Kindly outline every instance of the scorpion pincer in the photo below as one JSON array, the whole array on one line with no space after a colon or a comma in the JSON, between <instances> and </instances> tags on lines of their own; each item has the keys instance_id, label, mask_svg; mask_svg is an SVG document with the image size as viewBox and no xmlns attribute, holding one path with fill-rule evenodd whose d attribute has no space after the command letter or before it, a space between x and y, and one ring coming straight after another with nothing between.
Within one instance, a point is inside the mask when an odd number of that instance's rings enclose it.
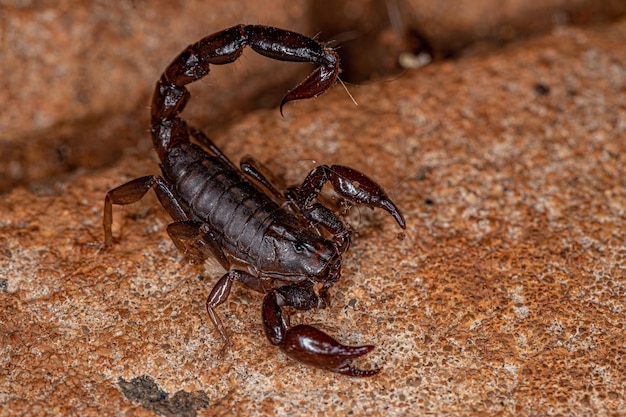
<instances>
[{"instance_id":1,"label":"scorpion pincer","mask_svg":"<svg viewBox=\"0 0 626 417\"><path fill-rule=\"evenodd\" d=\"M239 170L204 133L188 127L180 116L190 96L186 85L208 75L210 64L221 65L236 61L246 45L264 56L283 61L308 62L318 65L310 75L283 98L279 110L289 101L316 97L334 85L340 71L338 55L330 48L306 36L290 31L260 25L238 25L208 36L189 46L166 68L156 85L151 105L151 135L160 160L162 176L147 176L135 179L109 191L105 198L103 221L106 248L112 245L112 205L126 205L136 202L152 189L173 220L166 229L177 248L194 262L201 262L210 257L216 258L227 271L216 283L207 299L206 306L210 318L227 345L230 339L215 309L228 298L233 282L237 281L265 295L262 307L262 319L267 338L289 356L306 364L351 376L372 376L381 369L360 370L350 366L350 360L369 353L375 346L346 346L311 325L290 326L286 307L304 310L328 306L328 290L340 277L342 258L350 243L350 231L334 212L320 203L317 198L325 182L330 182L339 196L351 202L384 209L392 215L401 228L406 228L403 216L381 187L363 174L349 167L321 165L313 169L299 187L291 187L282 192L264 175L256 162L249 158L242 161ZM190 136L204 148L190 142Z\"/></svg>"}]
</instances>

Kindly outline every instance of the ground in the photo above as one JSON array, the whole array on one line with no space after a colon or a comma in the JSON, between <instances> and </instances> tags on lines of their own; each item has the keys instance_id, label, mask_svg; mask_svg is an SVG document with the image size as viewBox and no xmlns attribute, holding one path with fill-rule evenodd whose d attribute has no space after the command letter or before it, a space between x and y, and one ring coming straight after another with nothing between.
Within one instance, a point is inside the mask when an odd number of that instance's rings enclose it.
<instances>
[{"instance_id":1,"label":"ground","mask_svg":"<svg viewBox=\"0 0 626 417\"><path fill-rule=\"evenodd\" d=\"M403 233L386 213L356 207L348 219L357 232L328 309L294 314L291 321L316 324L346 343L377 345L358 365L382 367L380 375L359 380L303 366L288 358L265 340L259 315L262 296L238 285L221 310L234 345L220 357L222 341L205 314L204 301L221 270L213 264L199 266L186 263L164 232L169 220L152 195L126 208L115 207L114 247L103 249L102 208L106 191L132 178L159 172L153 152L128 156L112 167L89 173L79 172L50 195L19 187L2 196L0 232L0 415L26 414L99 415L423 415L618 415L626 412L624 324L626 282L626 21L595 28L561 27L544 36L478 55L440 63L387 80L349 88L359 106L353 104L340 86L318 99L286 105L283 119L275 109L255 111L213 138L233 160L250 153L289 184L301 180L314 165L339 163L360 169L382 184L406 216L407 230Z\"/></svg>"}]
</instances>

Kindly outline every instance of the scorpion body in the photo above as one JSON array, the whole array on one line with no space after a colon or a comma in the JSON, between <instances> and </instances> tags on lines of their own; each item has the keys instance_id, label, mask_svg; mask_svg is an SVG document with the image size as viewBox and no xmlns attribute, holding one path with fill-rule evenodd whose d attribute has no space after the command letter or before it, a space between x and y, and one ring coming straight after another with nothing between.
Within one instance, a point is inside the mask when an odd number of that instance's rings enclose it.
<instances>
[{"instance_id":1,"label":"scorpion body","mask_svg":"<svg viewBox=\"0 0 626 417\"><path fill-rule=\"evenodd\" d=\"M317 166L306 178L300 187L291 187L283 194L264 176L255 161L249 158L242 161L239 170L203 132L190 128L179 115L190 97L186 85L207 75L210 65L226 64L238 59L246 45L264 56L285 61L310 62L318 65L315 71L283 98L280 109L289 101L316 97L332 87L339 75L339 58L333 50L310 38L290 31L265 26L239 25L206 37L186 48L166 69L157 83L152 101L151 130L154 145L161 161L162 176L147 176L138 178L109 191L105 197L104 218L105 246L112 246L112 206L129 204L140 200L151 188L174 221L166 228L175 245L193 261L200 262L211 256L216 258L227 271L216 283L207 300L207 312L227 345L230 339L215 309L228 298L233 281L238 281L266 295L261 309L266 337L290 356L306 364L352 376L371 376L380 369L360 370L349 365L350 360L368 353L374 346L345 346L315 327L307 325L290 326L285 306L303 310L325 307L328 303L328 289L340 278L342 256L350 244L350 232L337 215L316 200L325 182L330 182L340 196L352 202L382 208L389 212L403 229L405 225L402 215L380 186L360 172L344 166ZM191 136L207 150L191 142Z\"/></svg>"}]
</instances>

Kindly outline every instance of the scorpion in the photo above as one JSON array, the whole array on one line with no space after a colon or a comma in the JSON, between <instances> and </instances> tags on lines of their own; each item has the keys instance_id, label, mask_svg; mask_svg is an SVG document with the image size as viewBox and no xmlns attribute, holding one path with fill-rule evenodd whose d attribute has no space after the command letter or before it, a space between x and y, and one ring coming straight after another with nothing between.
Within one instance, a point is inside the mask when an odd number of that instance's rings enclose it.
<instances>
[{"instance_id":1,"label":"scorpion","mask_svg":"<svg viewBox=\"0 0 626 417\"><path fill-rule=\"evenodd\" d=\"M281 113L286 102L319 96L334 85L340 72L339 57L333 49L314 39L291 31L260 25L238 25L205 37L182 51L165 70L156 84L151 105L151 136L160 161L162 176L152 175L134 179L107 192L104 205L103 220L106 249L112 246L112 206L134 204L152 189L172 220L166 230L175 245L191 262L200 263L212 256L228 271L215 284L206 301L208 315L227 347L231 342L216 308L226 301L235 281L263 294L262 319L265 333L270 343L277 346L290 357L305 364L350 376L363 377L377 374L381 368L362 370L350 365L351 361L370 352L374 345L354 346L344 345L317 328L309 325L290 325L288 309L305 310L328 307L329 290L340 278L342 258L350 244L351 231L334 211L323 205L318 197L323 187L328 181L340 197L353 203L386 210L402 228L406 227L403 215L378 184L357 170L341 165L319 165L310 172L299 187L293 186L281 192L253 158L243 158L238 169L202 131L189 127L180 116L191 94L185 86L206 76L210 66L232 63L242 54L245 45L264 56L281 61L306 62L318 65L313 72L285 95L280 104Z\"/></svg>"}]
</instances>

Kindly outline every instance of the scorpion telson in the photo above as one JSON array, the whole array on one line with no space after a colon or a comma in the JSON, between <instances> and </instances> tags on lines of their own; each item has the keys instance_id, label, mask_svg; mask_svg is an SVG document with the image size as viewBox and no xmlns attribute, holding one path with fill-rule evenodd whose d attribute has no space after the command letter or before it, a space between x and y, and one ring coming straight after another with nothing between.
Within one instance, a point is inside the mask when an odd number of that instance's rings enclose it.
<instances>
[{"instance_id":1,"label":"scorpion telson","mask_svg":"<svg viewBox=\"0 0 626 417\"><path fill-rule=\"evenodd\" d=\"M340 71L338 56L332 49L304 35L272 27L253 25L238 25L206 37L188 47L166 68L156 85L151 108L151 132L163 175L138 178L109 191L105 198L103 222L106 248L112 245L112 205L126 205L136 202L152 189L173 220L166 229L177 248L195 263L215 257L228 272L218 280L207 299L206 308L211 319L227 345L229 338L216 309L228 298L233 282L238 281L252 289L265 294L262 309L263 324L268 340L293 358L306 364L351 376L372 376L381 369L360 370L349 365L350 360L368 354L375 346L346 346L314 327L307 325L290 326L286 306L301 310L325 307L328 303L328 290L340 277L342 257L350 242L350 230L334 212L320 203L317 198L325 183L329 181L339 196L351 202L384 209L392 215L401 228L406 228L403 216L381 187L362 173L344 166L319 166L312 170L299 187L290 187L284 193L277 189L251 158L243 160L239 170L204 133L188 127L180 115L191 95L185 86L209 74L209 64L221 65L236 61L246 45L258 53L277 60L314 63L318 66L305 80L286 94L280 105L281 113L285 102L319 96L334 85ZM204 148L190 142L190 136Z\"/></svg>"}]
</instances>

